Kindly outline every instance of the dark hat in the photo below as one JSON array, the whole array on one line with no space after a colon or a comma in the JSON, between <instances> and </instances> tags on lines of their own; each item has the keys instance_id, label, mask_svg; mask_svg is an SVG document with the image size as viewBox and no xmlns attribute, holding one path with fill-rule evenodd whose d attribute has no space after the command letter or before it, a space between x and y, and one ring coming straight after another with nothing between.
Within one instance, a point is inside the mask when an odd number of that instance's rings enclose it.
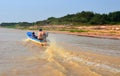
<instances>
[{"instance_id":1,"label":"dark hat","mask_svg":"<svg viewBox=\"0 0 120 76\"><path fill-rule=\"evenodd\" d=\"M42 31L42 28L40 28L39 31Z\"/></svg>"},{"instance_id":2,"label":"dark hat","mask_svg":"<svg viewBox=\"0 0 120 76\"><path fill-rule=\"evenodd\" d=\"M32 34L35 34L35 32L32 32Z\"/></svg>"}]
</instances>

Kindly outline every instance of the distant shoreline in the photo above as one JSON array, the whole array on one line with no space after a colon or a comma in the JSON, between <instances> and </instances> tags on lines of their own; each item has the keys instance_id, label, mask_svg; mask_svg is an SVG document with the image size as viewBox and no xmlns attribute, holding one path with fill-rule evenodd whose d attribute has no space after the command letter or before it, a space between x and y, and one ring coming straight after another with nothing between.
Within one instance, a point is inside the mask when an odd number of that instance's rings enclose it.
<instances>
[{"instance_id":1,"label":"distant shoreline","mask_svg":"<svg viewBox=\"0 0 120 76\"><path fill-rule=\"evenodd\" d=\"M83 36L97 38L111 39L120 40L120 25L104 25L90 26L72 26L58 25L50 25L46 26L38 26L40 27L36 26L32 26L25 29L17 28L11 28L14 29L29 30L37 31L39 27L40 28L44 28L42 29L51 33L54 33L59 34L57 33L62 34L67 34L72 35ZM3 28L8 28L6 27L0 27Z\"/></svg>"},{"instance_id":2,"label":"distant shoreline","mask_svg":"<svg viewBox=\"0 0 120 76\"><path fill-rule=\"evenodd\" d=\"M73 31L50 31L48 32L54 33L67 34L71 35L84 36L88 37L101 38L110 39L114 39L119 40L120 38L120 25L107 25L105 26L101 25L99 26L82 26L74 27Z\"/></svg>"},{"instance_id":3,"label":"distant shoreline","mask_svg":"<svg viewBox=\"0 0 120 76\"><path fill-rule=\"evenodd\" d=\"M97 38L108 39L120 40L120 36L103 36L101 35L102 36L98 35L92 34L83 33L85 34L79 33L73 33L69 32L65 31L67 32L57 31L49 31L47 32L58 34L63 34L74 35L87 37Z\"/></svg>"}]
</instances>

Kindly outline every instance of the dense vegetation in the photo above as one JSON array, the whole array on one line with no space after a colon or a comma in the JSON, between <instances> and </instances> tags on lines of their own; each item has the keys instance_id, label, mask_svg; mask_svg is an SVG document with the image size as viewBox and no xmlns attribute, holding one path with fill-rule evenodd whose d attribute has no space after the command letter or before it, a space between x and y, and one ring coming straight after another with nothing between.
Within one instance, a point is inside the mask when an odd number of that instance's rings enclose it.
<instances>
[{"instance_id":1,"label":"dense vegetation","mask_svg":"<svg viewBox=\"0 0 120 76\"><path fill-rule=\"evenodd\" d=\"M35 25L39 26L44 25L97 25L112 24L120 24L120 11L113 12L106 14L101 14L95 13L88 11L84 11L74 14L69 14L65 16L59 18L51 17L46 20L40 21L38 21L34 23L23 22L15 23L1 23L0 25L2 26L6 26L9 27L7 26L11 27L10 26L14 27L12 26L17 27L23 26L25 27Z\"/></svg>"},{"instance_id":2,"label":"dense vegetation","mask_svg":"<svg viewBox=\"0 0 120 76\"><path fill-rule=\"evenodd\" d=\"M18 22L20 23L1 23L0 26L11 28L26 28L30 26L34 25L34 23L22 22Z\"/></svg>"},{"instance_id":3,"label":"dense vegetation","mask_svg":"<svg viewBox=\"0 0 120 76\"><path fill-rule=\"evenodd\" d=\"M87 25L85 24L92 25L96 25L111 24L120 24L120 11L112 12L108 14L101 14L95 13L88 11L82 11L82 12L74 14L69 14L63 17L58 18L52 17L51 17L46 20L36 22L37 25L46 25L46 24L50 25L48 24L53 25L85 25L83 24Z\"/></svg>"}]
</instances>

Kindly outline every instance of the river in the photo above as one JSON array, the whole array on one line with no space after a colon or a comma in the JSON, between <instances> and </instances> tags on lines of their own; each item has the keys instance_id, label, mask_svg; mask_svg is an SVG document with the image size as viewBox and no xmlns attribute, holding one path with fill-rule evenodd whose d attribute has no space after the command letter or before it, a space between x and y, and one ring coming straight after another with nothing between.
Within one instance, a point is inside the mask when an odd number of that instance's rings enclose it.
<instances>
[{"instance_id":1,"label":"river","mask_svg":"<svg viewBox=\"0 0 120 76\"><path fill-rule=\"evenodd\" d=\"M72 35L60 34L49 33L48 42L49 45L47 47L43 47L38 44L36 44L32 42L27 39L26 34L27 30L18 30L14 29L0 28L0 76L120 76L120 40L107 39L95 38Z\"/></svg>"}]
</instances>

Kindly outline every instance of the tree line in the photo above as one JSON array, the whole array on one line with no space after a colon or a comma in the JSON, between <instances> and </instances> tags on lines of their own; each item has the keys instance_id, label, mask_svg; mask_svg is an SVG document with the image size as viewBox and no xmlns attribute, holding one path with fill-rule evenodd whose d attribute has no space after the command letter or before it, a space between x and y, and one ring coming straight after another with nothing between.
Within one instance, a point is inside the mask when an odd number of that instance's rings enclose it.
<instances>
[{"instance_id":1,"label":"tree line","mask_svg":"<svg viewBox=\"0 0 120 76\"><path fill-rule=\"evenodd\" d=\"M10 25L14 26L12 25L17 26L26 26L39 25L37 26L46 25L98 25L113 24L120 24L120 11L111 12L107 14L102 14L96 13L89 11L81 11L83 12L79 12L75 14L68 14L62 17L57 18L53 17L49 17L49 18L45 20L39 21L32 23L25 22L13 23L1 23L0 25L3 26L12 26Z\"/></svg>"},{"instance_id":2,"label":"tree line","mask_svg":"<svg viewBox=\"0 0 120 76\"><path fill-rule=\"evenodd\" d=\"M69 14L65 16L59 18L51 17L46 20L41 21L37 21L36 24L39 25L47 25L45 24L50 25L81 25L85 24L92 25L97 25L112 24L120 24L120 11L112 12L111 12L108 14L102 14L94 13L90 11L84 11L74 14Z\"/></svg>"},{"instance_id":3,"label":"tree line","mask_svg":"<svg viewBox=\"0 0 120 76\"><path fill-rule=\"evenodd\" d=\"M16 23L12 22L13 23L1 23L0 26L7 27L15 28L18 27L24 27L33 26L34 23L24 22L20 22Z\"/></svg>"}]
</instances>

